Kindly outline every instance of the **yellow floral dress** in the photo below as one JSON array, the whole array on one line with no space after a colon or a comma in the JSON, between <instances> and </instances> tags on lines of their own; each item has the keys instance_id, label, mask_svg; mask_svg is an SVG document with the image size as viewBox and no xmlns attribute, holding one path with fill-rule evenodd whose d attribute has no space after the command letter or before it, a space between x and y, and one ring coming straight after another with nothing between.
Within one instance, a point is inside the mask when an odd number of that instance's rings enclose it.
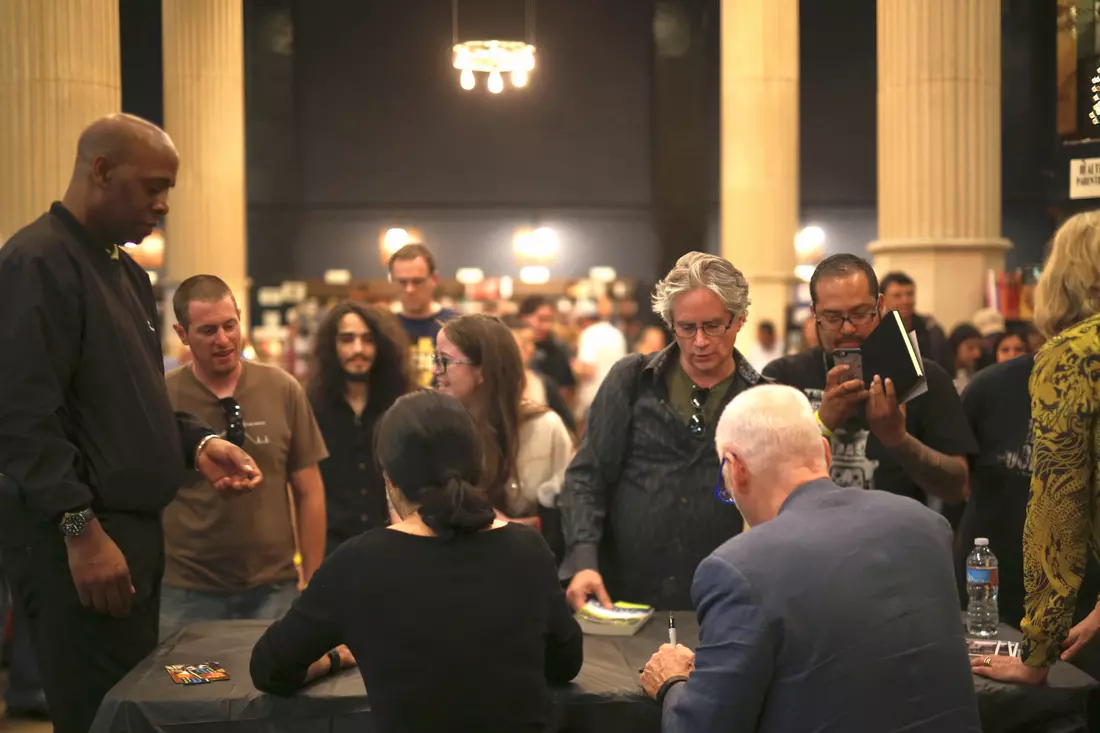
<instances>
[{"instance_id":1,"label":"yellow floral dress","mask_svg":"<svg viewBox=\"0 0 1100 733\"><path fill-rule=\"evenodd\" d=\"M1100 314L1062 331L1037 353L1030 381L1034 466L1023 536L1025 599L1025 615L1021 625L1024 636L1022 655L1027 666L1040 667L1051 665L1060 655L1060 645L1069 632L1089 553L1097 554L1100 543L1100 473L1096 471L1100 454L1100 435L1096 423L1100 406ZM1081 601L1092 605L1097 599L1086 598Z\"/></svg>"}]
</instances>

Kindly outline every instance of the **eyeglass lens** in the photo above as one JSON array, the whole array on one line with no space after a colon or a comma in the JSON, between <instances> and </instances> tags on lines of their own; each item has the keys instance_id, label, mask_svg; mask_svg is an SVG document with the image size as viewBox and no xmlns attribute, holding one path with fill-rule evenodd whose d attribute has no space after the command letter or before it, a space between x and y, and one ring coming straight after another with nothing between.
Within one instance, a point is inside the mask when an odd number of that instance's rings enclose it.
<instances>
[{"instance_id":1,"label":"eyeglass lens","mask_svg":"<svg viewBox=\"0 0 1100 733\"><path fill-rule=\"evenodd\" d=\"M724 503L734 505L735 501L726 488L724 478L724 467L726 464L726 458L723 457L719 469L717 481L715 487L714 494L715 498Z\"/></svg>"},{"instance_id":2,"label":"eyeglass lens","mask_svg":"<svg viewBox=\"0 0 1100 733\"><path fill-rule=\"evenodd\" d=\"M245 440L245 431L241 406L235 399L230 397L219 400L220 405L227 422L226 439L242 448Z\"/></svg>"}]
</instances>

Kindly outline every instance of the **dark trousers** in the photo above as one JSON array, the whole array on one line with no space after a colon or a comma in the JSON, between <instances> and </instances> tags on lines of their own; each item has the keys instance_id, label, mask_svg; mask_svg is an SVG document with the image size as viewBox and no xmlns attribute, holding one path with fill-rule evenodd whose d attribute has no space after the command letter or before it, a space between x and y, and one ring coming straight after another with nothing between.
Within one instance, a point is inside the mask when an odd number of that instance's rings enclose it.
<instances>
[{"instance_id":1,"label":"dark trousers","mask_svg":"<svg viewBox=\"0 0 1100 733\"><path fill-rule=\"evenodd\" d=\"M55 524L28 517L25 507L16 532L3 534L2 566L15 604L26 618L56 733L88 733L103 697L123 676L156 648L158 637L160 585L164 566L163 536L159 517L118 514L100 514L101 524L126 557L135 591L131 613L126 618L113 618L84 607L79 601L68 565L66 546Z\"/></svg>"}]
</instances>

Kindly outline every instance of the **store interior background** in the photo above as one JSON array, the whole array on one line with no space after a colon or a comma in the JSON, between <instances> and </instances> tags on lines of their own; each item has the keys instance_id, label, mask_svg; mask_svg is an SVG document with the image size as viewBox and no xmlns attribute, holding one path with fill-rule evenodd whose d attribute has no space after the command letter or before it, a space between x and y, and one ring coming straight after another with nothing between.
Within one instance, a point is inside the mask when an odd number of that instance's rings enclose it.
<instances>
[{"instance_id":1,"label":"store interior background","mask_svg":"<svg viewBox=\"0 0 1100 733\"><path fill-rule=\"evenodd\" d=\"M537 4L538 65L527 88L497 95L461 89L451 61L451 2L367 0L244 0L248 224L248 270L253 290L287 280L318 279L331 268L350 270L354 278L385 278L378 235L390 227L416 228L435 252L444 278L462 267L481 268L487 277L519 274L512 241L517 227L549 226L558 234L558 248L548 266L554 278L585 278L592 266L610 266L621 276L652 284L675 253L697 248L719 252L719 1L557 0ZM824 251L864 254L876 236L876 132L876 87L876 1L831 0L800 4L800 137L800 223L819 226L825 233ZM1067 152L1056 135L1055 5L1043 0L1003 0L1003 235L1013 243L1006 266L1038 262L1055 225L1078 203L1068 201L1068 159L1096 154L1085 145ZM163 119L160 2L120 0L123 109L160 123ZM459 28L495 26L503 36L523 33L523 3L512 0L463 0ZM679 232L662 217L672 196L698 197L701 226ZM687 50L673 58L663 52L662 13L674 13L691 28Z\"/></svg>"}]
</instances>

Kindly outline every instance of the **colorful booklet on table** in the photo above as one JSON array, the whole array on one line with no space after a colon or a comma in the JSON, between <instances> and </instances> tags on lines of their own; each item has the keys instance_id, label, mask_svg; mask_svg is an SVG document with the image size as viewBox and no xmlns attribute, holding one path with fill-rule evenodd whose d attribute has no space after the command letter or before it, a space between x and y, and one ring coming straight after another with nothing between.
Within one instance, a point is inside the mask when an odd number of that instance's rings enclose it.
<instances>
[{"instance_id":1,"label":"colorful booklet on table","mask_svg":"<svg viewBox=\"0 0 1100 733\"><path fill-rule=\"evenodd\" d=\"M610 609L604 607L597 601L590 601L576 613L575 616L584 634L610 636L631 636L637 633L653 615L654 609L650 606L622 602L618 602Z\"/></svg>"},{"instance_id":2,"label":"colorful booklet on table","mask_svg":"<svg viewBox=\"0 0 1100 733\"><path fill-rule=\"evenodd\" d=\"M213 661L191 666L181 665L166 665L165 669L175 683L189 685L229 680L230 676L218 662Z\"/></svg>"}]
</instances>

